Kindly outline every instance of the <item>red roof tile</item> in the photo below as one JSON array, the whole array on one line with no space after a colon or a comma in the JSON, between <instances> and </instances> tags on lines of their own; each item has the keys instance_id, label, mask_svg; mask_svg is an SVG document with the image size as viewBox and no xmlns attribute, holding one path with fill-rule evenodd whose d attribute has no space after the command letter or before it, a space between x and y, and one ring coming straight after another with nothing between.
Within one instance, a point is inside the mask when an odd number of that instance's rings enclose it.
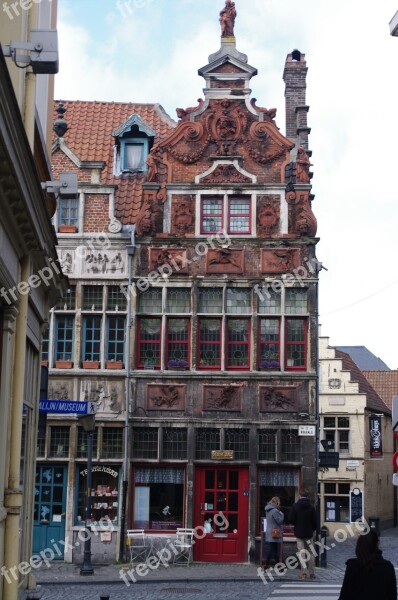
<instances>
[{"instance_id":1,"label":"red roof tile","mask_svg":"<svg viewBox=\"0 0 398 600\"><path fill-rule=\"evenodd\" d=\"M369 409L386 414L391 414L391 411L369 382L362 372L358 367L351 357L351 356L341 351L336 349L335 354L336 358L342 359L343 370L351 372L351 381L358 383L359 392L366 395L367 400L366 405Z\"/></svg>"},{"instance_id":2,"label":"red roof tile","mask_svg":"<svg viewBox=\"0 0 398 600\"><path fill-rule=\"evenodd\" d=\"M394 395L398 395L398 370L391 370L387 371L363 371L363 374L380 396L388 407L392 410L392 398Z\"/></svg>"},{"instance_id":3,"label":"red roof tile","mask_svg":"<svg viewBox=\"0 0 398 600\"><path fill-rule=\"evenodd\" d=\"M176 124L167 114L159 104L144 104L109 102L83 101L62 101L67 111L64 117L68 124L69 128L64 137L66 144L81 161L102 161L106 163L101 180L103 184L118 186L115 198L115 216L125 223L133 223L139 211L141 204L143 175L125 174L116 177L113 173L115 139L111 132L121 125L133 114L138 114L156 133L155 143L164 139L174 130ZM55 111L54 121L58 116ZM55 102L55 110L59 103Z\"/></svg>"}]
</instances>

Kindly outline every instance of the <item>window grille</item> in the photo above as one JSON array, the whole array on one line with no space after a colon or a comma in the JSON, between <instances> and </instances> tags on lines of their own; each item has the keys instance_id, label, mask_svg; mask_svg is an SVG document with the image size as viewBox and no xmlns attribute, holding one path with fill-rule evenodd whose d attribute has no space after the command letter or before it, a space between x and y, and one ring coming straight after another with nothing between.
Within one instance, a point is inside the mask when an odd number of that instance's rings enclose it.
<instances>
[{"instance_id":1,"label":"window grille","mask_svg":"<svg viewBox=\"0 0 398 600\"><path fill-rule=\"evenodd\" d=\"M196 429L196 459L211 459L211 450L220 450L220 430L216 429Z\"/></svg>"},{"instance_id":2,"label":"window grille","mask_svg":"<svg viewBox=\"0 0 398 600\"><path fill-rule=\"evenodd\" d=\"M158 456L158 430L155 428L133 428L133 458L144 459L156 459Z\"/></svg>"},{"instance_id":3,"label":"window grille","mask_svg":"<svg viewBox=\"0 0 398 600\"><path fill-rule=\"evenodd\" d=\"M225 429L225 450L234 450L234 460L249 460L249 429Z\"/></svg>"},{"instance_id":4,"label":"window grille","mask_svg":"<svg viewBox=\"0 0 398 600\"><path fill-rule=\"evenodd\" d=\"M292 461L296 462L300 460L300 438L298 435L298 431L283 430L281 434L281 461Z\"/></svg>"},{"instance_id":5,"label":"window grille","mask_svg":"<svg viewBox=\"0 0 398 600\"><path fill-rule=\"evenodd\" d=\"M276 454L276 450L277 434L276 430L270 430L260 430L258 433L258 459L261 461L276 461L277 456Z\"/></svg>"},{"instance_id":6,"label":"window grille","mask_svg":"<svg viewBox=\"0 0 398 600\"><path fill-rule=\"evenodd\" d=\"M168 459L185 460L187 457L187 429L179 428L163 428L163 448L162 453L164 459Z\"/></svg>"},{"instance_id":7,"label":"window grille","mask_svg":"<svg viewBox=\"0 0 398 600\"><path fill-rule=\"evenodd\" d=\"M82 309L84 310L101 311L103 307L103 286L83 286L83 303Z\"/></svg>"},{"instance_id":8,"label":"window grille","mask_svg":"<svg viewBox=\"0 0 398 600\"><path fill-rule=\"evenodd\" d=\"M107 311L125 311L127 306L127 300L125 294L120 286L108 286L107 307Z\"/></svg>"}]
</instances>

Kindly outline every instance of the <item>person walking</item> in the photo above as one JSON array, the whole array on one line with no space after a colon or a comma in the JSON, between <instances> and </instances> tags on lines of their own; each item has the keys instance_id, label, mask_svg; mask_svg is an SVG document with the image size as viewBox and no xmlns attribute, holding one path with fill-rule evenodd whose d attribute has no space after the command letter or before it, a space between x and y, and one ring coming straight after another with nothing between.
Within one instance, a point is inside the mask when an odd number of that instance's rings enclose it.
<instances>
[{"instance_id":1,"label":"person walking","mask_svg":"<svg viewBox=\"0 0 398 600\"><path fill-rule=\"evenodd\" d=\"M279 497L273 497L265 507L266 527L264 548L265 560L265 568L272 566L281 560L281 545L283 536L282 527L284 519L284 515L280 508L280 501Z\"/></svg>"},{"instance_id":2,"label":"person walking","mask_svg":"<svg viewBox=\"0 0 398 600\"><path fill-rule=\"evenodd\" d=\"M289 514L289 521L294 527L294 532L297 542L298 555L301 567L301 572L298 578L304 580L308 578L312 579L316 579L315 570L315 558L313 552L311 551L312 547L314 532L316 529L316 513L308 498L309 494L308 490L302 488L300 499L293 505Z\"/></svg>"},{"instance_id":3,"label":"person walking","mask_svg":"<svg viewBox=\"0 0 398 600\"><path fill-rule=\"evenodd\" d=\"M367 534L359 536L355 549L356 558L349 559L346 563L346 569L342 587L340 593L339 600L378 600L397 600L397 586L395 570L393 564L382 557L382 553L379 547L379 538L377 534L374 530L370 530Z\"/></svg>"}]
</instances>

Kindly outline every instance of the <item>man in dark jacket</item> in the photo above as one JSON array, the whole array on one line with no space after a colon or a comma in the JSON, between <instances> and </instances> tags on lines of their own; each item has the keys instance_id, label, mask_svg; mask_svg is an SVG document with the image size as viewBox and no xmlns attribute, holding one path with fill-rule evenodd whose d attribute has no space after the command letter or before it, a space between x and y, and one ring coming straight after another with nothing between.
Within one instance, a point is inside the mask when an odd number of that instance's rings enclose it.
<instances>
[{"instance_id":1,"label":"man in dark jacket","mask_svg":"<svg viewBox=\"0 0 398 600\"><path fill-rule=\"evenodd\" d=\"M304 488L301 492L300 498L292 507L289 516L290 523L294 525L294 532L297 539L298 556L300 561L301 569L300 579L315 579L315 558L312 549L313 536L316 529L316 513L308 498L309 492Z\"/></svg>"}]
</instances>

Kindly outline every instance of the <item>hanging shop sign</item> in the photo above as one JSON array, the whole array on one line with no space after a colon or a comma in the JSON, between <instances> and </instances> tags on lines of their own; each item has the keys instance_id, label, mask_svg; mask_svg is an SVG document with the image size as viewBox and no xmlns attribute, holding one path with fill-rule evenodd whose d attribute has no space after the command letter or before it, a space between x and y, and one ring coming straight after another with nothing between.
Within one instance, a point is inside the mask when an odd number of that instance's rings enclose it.
<instances>
[{"instance_id":1,"label":"hanging shop sign","mask_svg":"<svg viewBox=\"0 0 398 600\"><path fill-rule=\"evenodd\" d=\"M381 415L370 415L369 418L370 444L370 458L383 458L382 437L382 432Z\"/></svg>"}]
</instances>

